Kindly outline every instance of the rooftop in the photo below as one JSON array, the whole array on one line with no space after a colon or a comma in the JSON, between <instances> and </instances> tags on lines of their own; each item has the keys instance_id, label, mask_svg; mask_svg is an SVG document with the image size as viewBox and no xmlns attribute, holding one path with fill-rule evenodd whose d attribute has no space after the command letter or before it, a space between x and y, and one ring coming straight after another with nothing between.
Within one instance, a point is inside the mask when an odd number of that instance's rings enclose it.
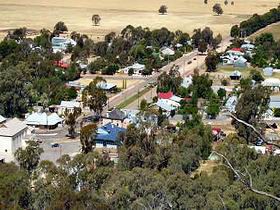
<instances>
[{"instance_id":1,"label":"rooftop","mask_svg":"<svg viewBox=\"0 0 280 210\"><path fill-rule=\"evenodd\" d=\"M95 136L95 140L103 141L107 141L114 142L114 143L118 141L120 133L124 132L127 130L123 128L121 128L113 124L110 123L105 125L100 128L98 128L96 138Z\"/></svg>"},{"instance_id":2,"label":"rooftop","mask_svg":"<svg viewBox=\"0 0 280 210\"><path fill-rule=\"evenodd\" d=\"M23 122L16 118L14 118L10 120L7 120L7 122L0 125L0 136L3 136L12 137L26 129L27 129L28 126Z\"/></svg>"}]
</instances>

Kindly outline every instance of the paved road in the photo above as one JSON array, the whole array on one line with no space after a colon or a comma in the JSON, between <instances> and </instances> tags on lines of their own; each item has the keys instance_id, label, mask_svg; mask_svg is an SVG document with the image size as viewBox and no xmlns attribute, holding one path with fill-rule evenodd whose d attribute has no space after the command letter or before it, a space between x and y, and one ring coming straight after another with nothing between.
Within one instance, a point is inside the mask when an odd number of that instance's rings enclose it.
<instances>
[{"instance_id":1,"label":"paved road","mask_svg":"<svg viewBox=\"0 0 280 210\"><path fill-rule=\"evenodd\" d=\"M115 107L123 101L140 91L151 83L153 83L157 82L157 77L164 72L168 72L173 65L177 65L179 66L179 70L182 76L186 76L192 74L194 70L194 69L199 68L203 65L205 64L205 59L206 55L198 55L198 52L199 51L195 50L191 52L172 62L165 66L160 69L159 73L154 74L145 78L144 80L133 86L132 86L118 94L109 99L109 103L105 111L109 108ZM230 37L226 37L221 43L219 49L218 47L217 52L223 52L230 44ZM190 62L191 60L191 64L187 64ZM193 59L196 58L196 60Z\"/></svg>"}]
</instances>

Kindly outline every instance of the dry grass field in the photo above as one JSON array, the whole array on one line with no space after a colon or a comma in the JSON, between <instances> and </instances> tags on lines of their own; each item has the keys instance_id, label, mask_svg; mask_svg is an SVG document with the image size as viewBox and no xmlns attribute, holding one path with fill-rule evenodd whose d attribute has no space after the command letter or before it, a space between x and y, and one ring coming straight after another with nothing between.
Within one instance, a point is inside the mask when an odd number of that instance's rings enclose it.
<instances>
[{"instance_id":1,"label":"dry grass field","mask_svg":"<svg viewBox=\"0 0 280 210\"><path fill-rule=\"evenodd\" d=\"M209 26L217 33L227 35L231 26L238 23L254 13L263 13L278 5L278 0L234 0L234 6L230 5L231 0L227 6L223 5L224 0L209 0L207 5L203 3L203 0L101 0L49 0L45 1L35 0L0 0L0 30L6 30L25 26L30 29L40 30L42 27L52 29L55 23L61 20L65 22L71 31L77 31L89 34L95 39L104 35L111 31L119 31L127 25L141 26L153 28L159 28L164 26L172 30L180 29L187 32L192 32L194 28ZM215 2L221 3L224 10L224 15L220 16L215 16L212 11L212 7ZM92 14L98 14L102 17L101 25L97 27L92 27L91 18ZM158 7L163 4L168 5L168 15L157 15Z\"/></svg>"},{"instance_id":2,"label":"dry grass field","mask_svg":"<svg viewBox=\"0 0 280 210\"><path fill-rule=\"evenodd\" d=\"M255 33L250 36L253 40L259 35L262 33L272 33L275 39L276 40L280 40L280 24L279 22L274 24L273 24Z\"/></svg>"}]
</instances>

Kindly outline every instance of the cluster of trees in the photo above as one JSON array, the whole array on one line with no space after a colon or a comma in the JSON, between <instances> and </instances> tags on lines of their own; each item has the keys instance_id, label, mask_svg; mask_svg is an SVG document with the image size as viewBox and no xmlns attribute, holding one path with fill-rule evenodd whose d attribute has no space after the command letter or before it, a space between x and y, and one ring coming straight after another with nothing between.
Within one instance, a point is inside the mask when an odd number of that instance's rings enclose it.
<instances>
[{"instance_id":1,"label":"cluster of trees","mask_svg":"<svg viewBox=\"0 0 280 210\"><path fill-rule=\"evenodd\" d=\"M280 7L278 7L273 9L272 9L268 12L262 15L255 14L250 18L248 20L242 21L239 25L235 25L231 28L231 32L230 33L232 37L245 37L250 35L254 33L260 29L266 27L266 26L276 22L280 21Z\"/></svg>"},{"instance_id":2,"label":"cluster of trees","mask_svg":"<svg viewBox=\"0 0 280 210\"><path fill-rule=\"evenodd\" d=\"M254 51L254 54L251 60L252 64L261 68L263 68L269 66L276 68L280 68L280 40L275 41L273 35L270 33L264 33L257 37L256 38L255 43L256 47Z\"/></svg>"},{"instance_id":3,"label":"cluster of trees","mask_svg":"<svg viewBox=\"0 0 280 210\"><path fill-rule=\"evenodd\" d=\"M54 67L54 62L59 60L62 58L61 54L53 54L49 48L49 41L51 34L46 30L42 30L40 36L33 39L29 39L25 38L26 29L18 29L8 35L0 44L0 89L1 93L0 102L0 114L8 117L16 115L20 115L27 112L32 105L37 104L47 107L48 105L60 103L61 100L68 100L76 97L76 91L72 88L68 88L65 86L65 82L79 78L80 72L76 65L73 64L67 71ZM34 48L38 43L42 44L43 48Z\"/></svg>"},{"instance_id":4,"label":"cluster of trees","mask_svg":"<svg viewBox=\"0 0 280 210\"><path fill-rule=\"evenodd\" d=\"M213 32L209 27L205 27L203 30L199 29L195 29L193 34L192 37L192 42L194 47L197 48L200 53L203 53L207 51L208 47L212 49L216 49L221 42L222 41L222 37L219 33L216 37L214 37Z\"/></svg>"},{"instance_id":5,"label":"cluster of trees","mask_svg":"<svg viewBox=\"0 0 280 210\"><path fill-rule=\"evenodd\" d=\"M119 68L123 68L136 62L146 65L146 69L142 74L151 74L153 70L158 69L167 63L169 58L171 61L182 56L183 53L192 49L192 47L187 45L190 38L189 34L180 31L172 32L165 28L157 29L152 31L148 28L136 27L129 25L121 31L120 36L113 32L106 35L104 41L94 44L93 49L95 55L101 57L89 64L89 71L92 73L99 71L105 74L114 74ZM162 59L159 50L163 47L172 45L175 46L178 42L184 46L176 50L175 56L170 56Z\"/></svg>"}]
</instances>

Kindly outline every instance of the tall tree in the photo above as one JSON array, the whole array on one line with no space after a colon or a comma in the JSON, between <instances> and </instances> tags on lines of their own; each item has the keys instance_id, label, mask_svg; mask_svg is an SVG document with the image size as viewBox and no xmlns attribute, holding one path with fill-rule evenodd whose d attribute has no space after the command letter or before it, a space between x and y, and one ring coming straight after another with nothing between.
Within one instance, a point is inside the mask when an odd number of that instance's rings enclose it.
<instances>
[{"instance_id":1,"label":"tall tree","mask_svg":"<svg viewBox=\"0 0 280 210\"><path fill-rule=\"evenodd\" d=\"M93 147L95 144L94 140L96 135L97 129L97 128L96 124L90 124L81 128L81 132L80 139L82 147L82 151L87 154L88 153L92 151Z\"/></svg>"},{"instance_id":2,"label":"tall tree","mask_svg":"<svg viewBox=\"0 0 280 210\"><path fill-rule=\"evenodd\" d=\"M67 109L66 109L64 113L65 119L65 123L68 127L68 133L70 138L75 138L75 133L76 135L75 130L78 116L79 117L81 113L81 108L74 108L74 110L72 112Z\"/></svg>"},{"instance_id":3,"label":"tall tree","mask_svg":"<svg viewBox=\"0 0 280 210\"><path fill-rule=\"evenodd\" d=\"M21 168L27 170L30 174L38 165L40 160L40 156L43 152L43 151L42 147L41 149L39 143L34 141L29 141L27 142L27 146L25 149L21 148L18 149L15 153L15 157L17 161L18 161Z\"/></svg>"},{"instance_id":4,"label":"tall tree","mask_svg":"<svg viewBox=\"0 0 280 210\"><path fill-rule=\"evenodd\" d=\"M168 7L165 5L161 5L158 11L161 15L163 15L167 13L167 11Z\"/></svg>"},{"instance_id":5,"label":"tall tree","mask_svg":"<svg viewBox=\"0 0 280 210\"><path fill-rule=\"evenodd\" d=\"M101 18L98 14L94 14L92 17L92 21L95 26L99 25L101 20Z\"/></svg>"},{"instance_id":6,"label":"tall tree","mask_svg":"<svg viewBox=\"0 0 280 210\"><path fill-rule=\"evenodd\" d=\"M222 14L223 14L223 10L220 4L216 3L213 7L213 12L215 12L218 16Z\"/></svg>"}]
</instances>

